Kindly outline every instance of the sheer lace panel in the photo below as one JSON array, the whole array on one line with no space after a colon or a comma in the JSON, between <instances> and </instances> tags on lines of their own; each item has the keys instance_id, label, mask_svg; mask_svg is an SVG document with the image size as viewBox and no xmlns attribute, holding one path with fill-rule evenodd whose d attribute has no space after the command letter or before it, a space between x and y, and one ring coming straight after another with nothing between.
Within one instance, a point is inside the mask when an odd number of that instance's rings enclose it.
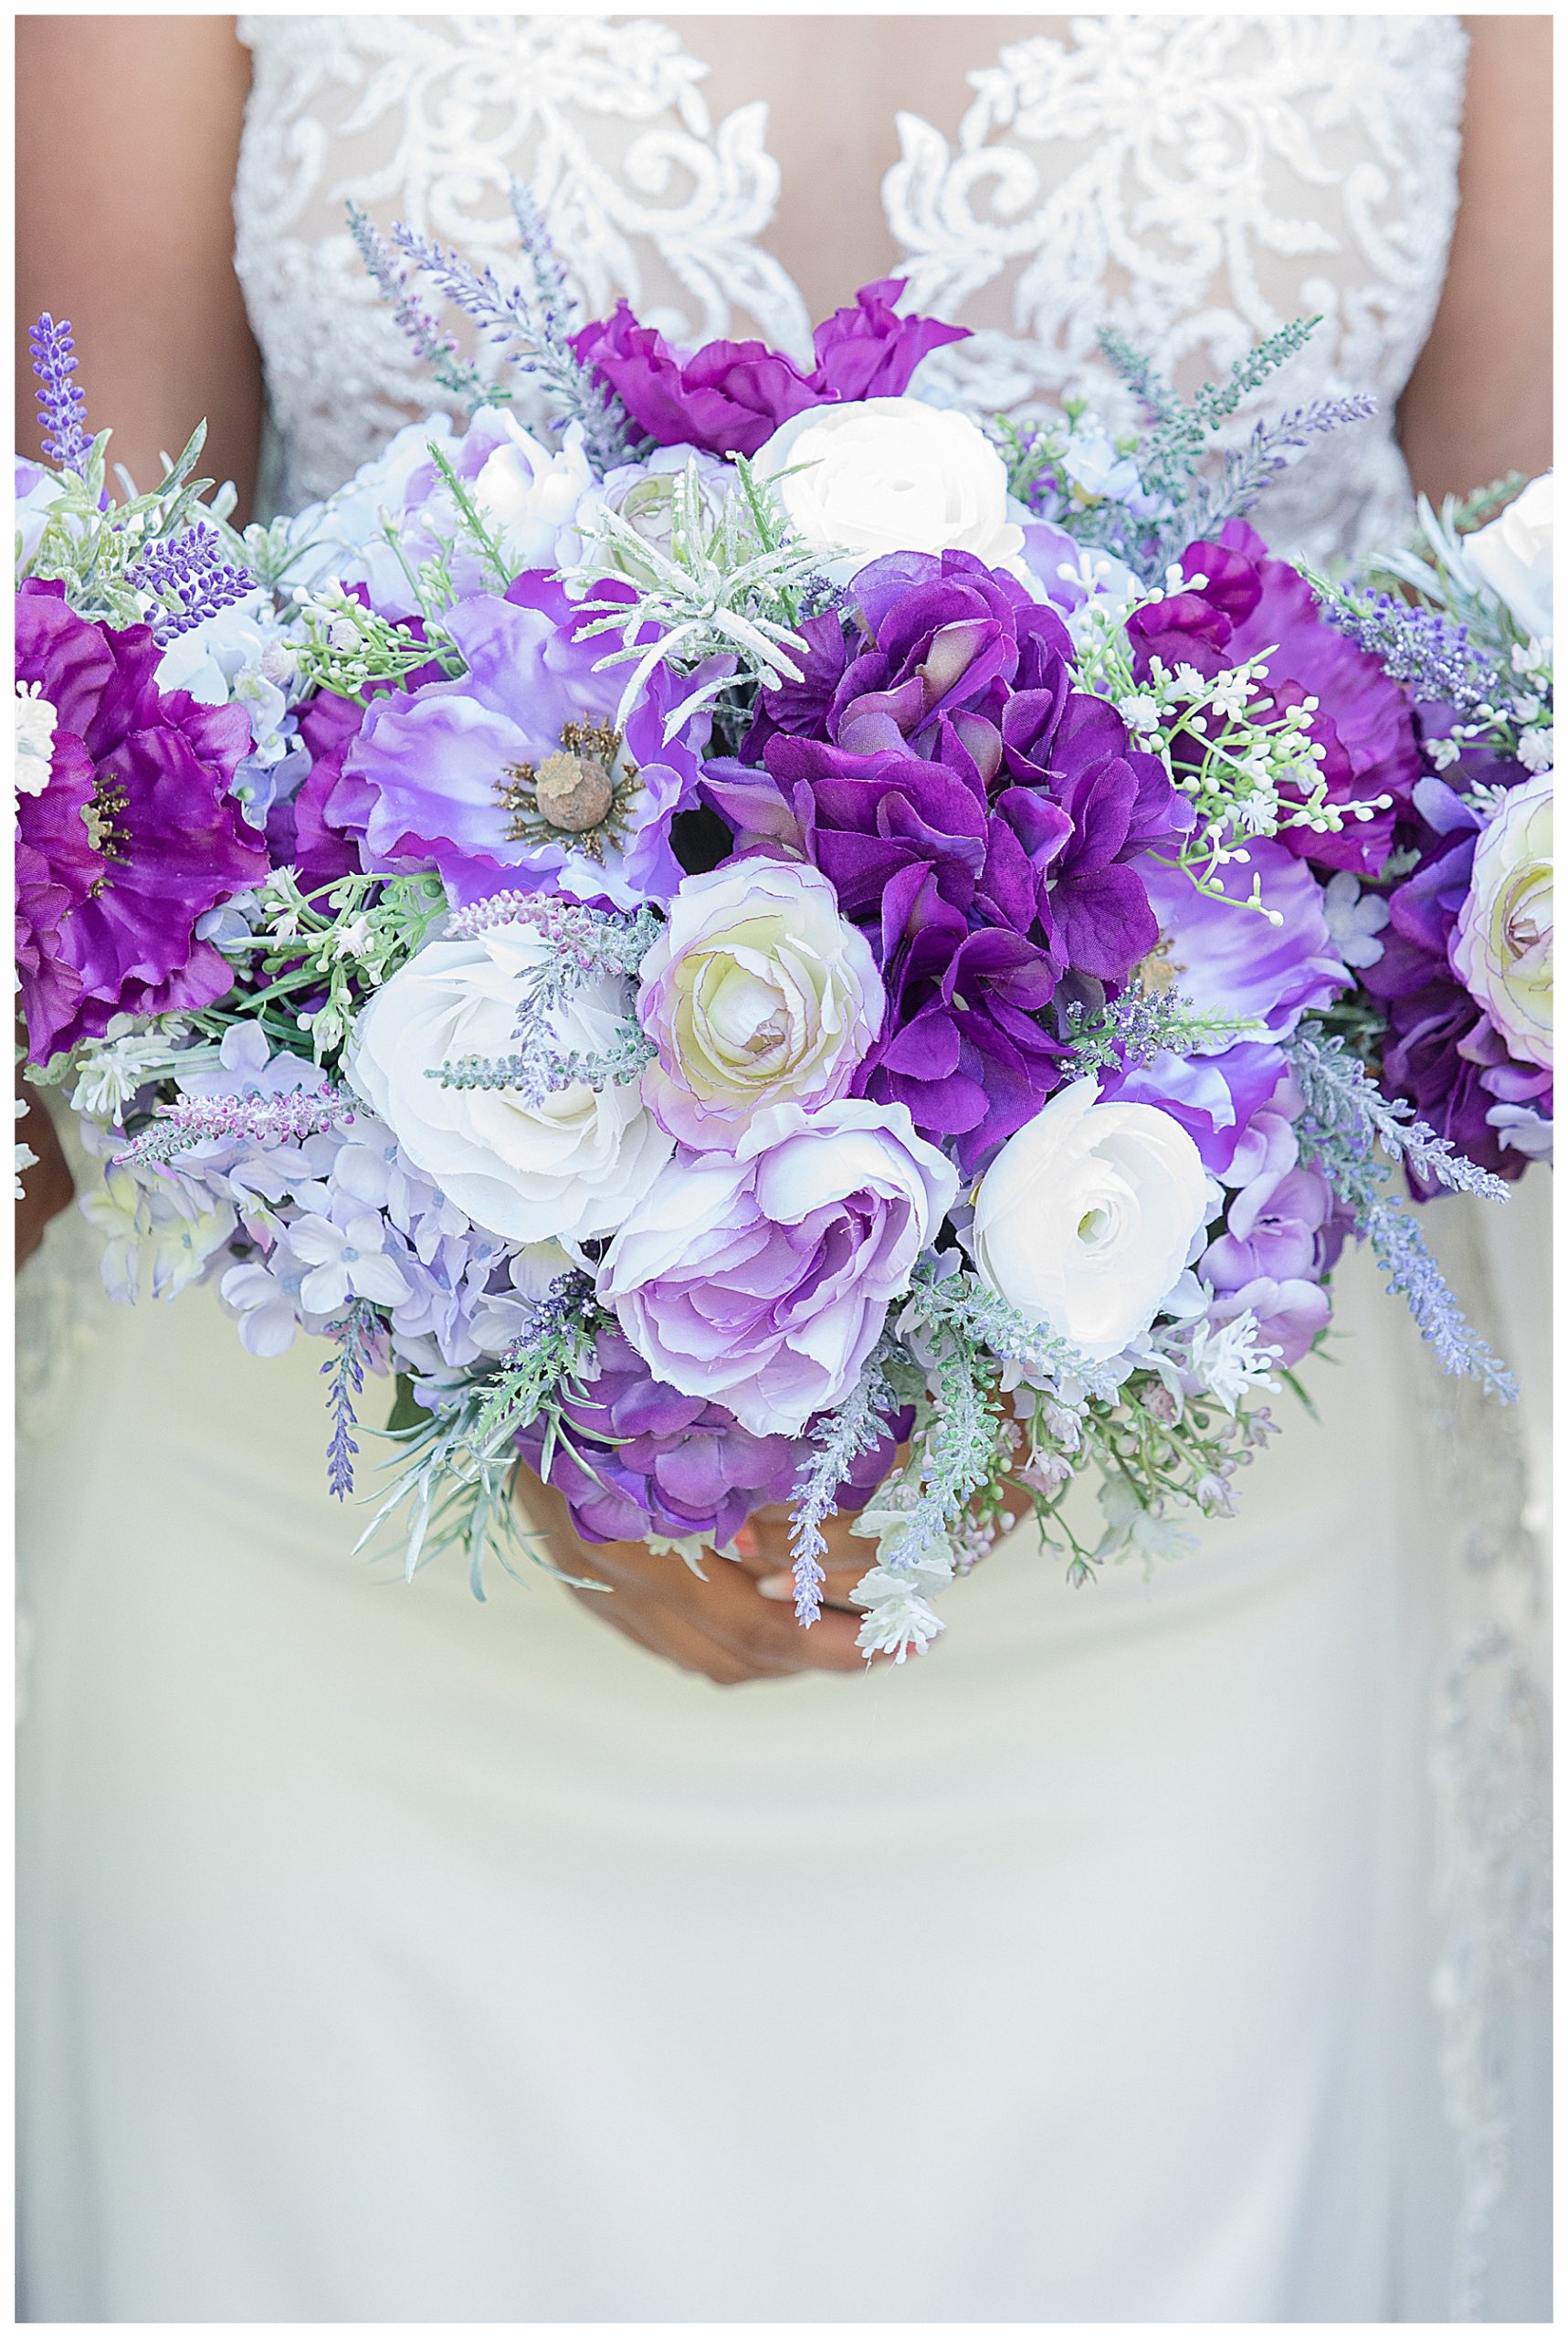
<instances>
[{"instance_id":1,"label":"sheer lace panel","mask_svg":"<svg viewBox=\"0 0 1568 2338\"><path fill-rule=\"evenodd\" d=\"M1064 31L1021 39L966 79L972 94L953 142L913 111L899 112L900 155L883 187L913 303L974 326L976 338L927 363L921 390L970 405L1016 408L1080 388L1114 415L1124 406L1094 352L1100 323L1115 321L1182 379L1214 370L1285 317L1321 311L1325 324L1275 393L1294 403L1346 387L1373 390L1384 403L1379 420L1327 446L1280 490L1268 516L1276 539L1321 554L1391 521L1408 487L1392 434L1393 407L1435 311L1452 222L1466 42L1455 17L1068 18ZM504 192L510 174L527 178L545 210L585 310L602 313L620 294L679 342L756 332L798 353L809 342L805 304L766 243L781 188L762 97L714 119L702 95L707 68L667 26L638 18L364 16L241 18L257 66L237 191L237 260L266 361L291 500L324 492L436 395L365 277L342 221L350 197L384 226L397 216L505 273L516 247ZM792 174L823 166L805 150L784 158Z\"/></svg>"}]
</instances>

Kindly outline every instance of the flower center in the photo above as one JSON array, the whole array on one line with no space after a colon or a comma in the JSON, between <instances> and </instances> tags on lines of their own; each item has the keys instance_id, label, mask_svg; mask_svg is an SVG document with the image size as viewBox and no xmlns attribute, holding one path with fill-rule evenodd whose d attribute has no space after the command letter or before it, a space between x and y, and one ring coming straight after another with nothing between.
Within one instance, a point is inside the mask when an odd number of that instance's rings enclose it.
<instances>
[{"instance_id":1,"label":"flower center","mask_svg":"<svg viewBox=\"0 0 1568 2338\"><path fill-rule=\"evenodd\" d=\"M620 758L622 734L605 725L568 722L562 727L559 749L539 764L507 764L495 793L508 816L507 841L533 845L565 837L589 857L603 863L606 841L617 846L625 836L627 816L637 787L637 767Z\"/></svg>"},{"instance_id":2,"label":"flower center","mask_svg":"<svg viewBox=\"0 0 1568 2338\"><path fill-rule=\"evenodd\" d=\"M1172 957L1173 939L1170 934L1162 934L1161 939L1135 970L1132 977L1145 991L1159 995L1169 990L1185 968Z\"/></svg>"},{"instance_id":3,"label":"flower center","mask_svg":"<svg viewBox=\"0 0 1568 2338\"><path fill-rule=\"evenodd\" d=\"M92 797L81 814L93 848L109 862L124 862L129 856L129 839L121 818L128 806L127 790L107 767L96 773ZM97 879L89 890L89 898L96 899L107 882L106 874Z\"/></svg>"}]
</instances>

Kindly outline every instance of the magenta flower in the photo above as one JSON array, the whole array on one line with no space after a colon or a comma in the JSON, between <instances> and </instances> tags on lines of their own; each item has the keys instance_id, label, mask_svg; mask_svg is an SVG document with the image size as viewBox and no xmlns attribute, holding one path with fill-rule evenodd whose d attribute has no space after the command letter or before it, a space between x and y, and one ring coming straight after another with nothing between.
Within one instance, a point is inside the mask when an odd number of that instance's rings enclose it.
<instances>
[{"instance_id":1,"label":"magenta flower","mask_svg":"<svg viewBox=\"0 0 1568 2338\"><path fill-rule=\"evenodd\" d=\"M1126 627L1140 676L1156 654L1169 669L1186 663L1207 678L1265 652L1266 699L1253 701L1260 712L1300 706L1310 695L1318 700L1309 735L1323 747L1328 801L1342 807L1389 795L1392 806L1367 820L1348 816L1338 832L1287 827L1279 838L1292 852L1321 866L1375 875L1387 857L1396 816L1407 802L1420 772L1410 700L1375 658L1324 621L1311 589L1292 566L1269 557L1262 539L1240 519L1224 525L1217 541L1194 542L1182 556L1183 574L1207 581L1135 612Z\"/></svg>"},{"instance_id":2,"label":"magenta flower","mask_svg":"<svg viewBox=\"0 0 1568 2338\"><path fill-rule=\"evenodd\" d=\"M784 420L816 405L901 395L921 360L931 349L967 337L967 331L926 318L899 318L891 306L903 288L900 279L888 279L860 290L855 307L841 309L816 330L816 367L808 374L761 342L716 341L683 358L657 332L639 324L624 300L607 321L595 321L577 335L574 345L580 359L595 367L616 393L635 423L660 446L692 445L716 455L753 455Z\"/></svg>"},{"instance_id":3,"label":"magenta flower","mask_svg":"<svg viewBox=\"0 0 1568 2338\"><path fill-rule=\"evenodd\" d=\"M228 793L237 764L252 743L244 708L202 706L184 691L161 695L153 679L161 653L143 625L116 631L79 617L68 607L60 584L29 580L16 597L16 672L53 707L57 715L49 785L37 795L20 799L18 820L18 965L33 1061L104 1032L116 1012L149 1015L208 1005L232 986L232 970L214 946L195 937L198 919L268 872L268 853Z\"/></svg>"}]
</instances>

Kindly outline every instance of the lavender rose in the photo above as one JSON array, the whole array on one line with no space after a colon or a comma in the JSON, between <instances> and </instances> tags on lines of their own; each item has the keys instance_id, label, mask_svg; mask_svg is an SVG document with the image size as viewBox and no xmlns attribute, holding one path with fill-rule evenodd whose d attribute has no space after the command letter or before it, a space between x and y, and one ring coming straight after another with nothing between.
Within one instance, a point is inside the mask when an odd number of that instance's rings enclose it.
<instances>
[{"instance_id":1,"label":"lavender rose","mask_svg":"<svg viewBox=\"0 0 1568 2338\"><path fill-rule=\"evenodd\" d=\"M669 920L643 963L638 1016L659 1053L644 1073L643 1097L667 1132L695 1147L729 1149L740 1139L757 1110L784 1101L815 1106L841 1098L881 1027L884 994L868 941L841 916L832 884L811 867L752 859L687 878L669 903Z\"/></svg>"},{"instance_id":2,"label":"lavender rose","mask_svg":"<svg viewBox=\"0 0 1568 2338\"><path fill-rule=\"evenodd\" d=\"M845 1100L811 1113L784 1104L758 1114L732 1156L678 1154L621 1226L599 1268L598 1289L631 1342L658 1376L687 1395L718 1398L754 1436L797 1435L813 1414L836 1406L850 1390L882 1330L889 1303L908 1290L911 1270L956 1195L956 1174L935 1150L918 1137L904 1108Z\"/></svg>"}]
</instances>

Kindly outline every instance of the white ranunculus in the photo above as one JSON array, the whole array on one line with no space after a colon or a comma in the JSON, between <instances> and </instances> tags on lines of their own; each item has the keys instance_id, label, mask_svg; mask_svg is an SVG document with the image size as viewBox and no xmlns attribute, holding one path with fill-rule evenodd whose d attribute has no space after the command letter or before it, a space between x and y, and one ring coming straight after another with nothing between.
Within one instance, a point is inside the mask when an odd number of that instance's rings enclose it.
<instances>
[{"instance_id":1,"label":"white ranunculus","mask_svg":"<svg viewBox=\"0 0 1568 2338\"><path fill-rule=\"evenodd\" d=\"M1528 637L1551 645L1553 621L1553 477L1550 471L1531 481L1498 518L1464 539L1465 554Z\"/></svg>"},{"instance_id":2,"label":"white ranunculus","mask_svg":"<svg viewBox=\"0 0 1568 2338\"><path fill-rule=\"evenodd\" d=\"M492 929L472 940L440 940L428 944L377 993L359 1021L349 1074L355 1088L394 1132L405 1154L478 1225L513 1242L577 1241L614 1232L669 1157L673 1146L643 1106L635 1079L594 1090L579 1082L530 1105L516 1090L450 1088L430 1075L453 1058L510 1055L517 1013L534 976L556 956L556 948L532 926L521 922ZM562 1053L601 1054L611 1047L631 1007L631 984L608 974L588 975L553 1018L553 1041Z\"/></svg>"},{"instance_id":3,"label":"white ranunculus","mask_svg":"<svg viewBox=\"0 0 1568 2338\"><path fill-rule=\"evenodd\" d=\"M643 1094L660 1122L675 1137L700 1148L733 1149L758 1110L785 1101L813 1106L838 1099L879 1034L884 1011L883 989L868 943L842 915L830 882L812 867L753 858L686 878L669 902L668 921L642 963L638 1016L659 1053L643 1074Z\"/></svg>"},{"instance_id":4,"label":"white ranunculus","mask_svg":"<svg viewBox=\"0 0 1568 2338\"><path fill-rule=\"evenodd\" d=\"M1131 1102L1099 1103L1096 1079L1084 1076L1058 1095L1008 1141L980 1183L970 1241L975 1263L984 1280L1020 1311L1073 1343L1092 1361L1105 1361L1146 1332L1181 1273L1208 1210L1208 1182L1196 1146L1180 1122L1154 1107Z\"/></svg>"},{"instance_id":5,"label":"white ranunculus","mask_svg":"<svg viewBox=\"0 0 1568 2338\"><path fill-rule=\"evenodd\" d=\"M1470 889L1460 911L1452 946L1454 968L1470 994L1485 1010L1515 1058L1549 1068L1552 1061L1553 934L1552 806L1554 774L1548 770L1510 792L1477 842Z\"/></svg>"},{"instance_id":6,"label":"white ranunculus","mask_svg":"<svg viewBox=\"0 0 1568 2338\"><path fill-rule=\"evenodd\" d=\"M485 460L470 488L475 505L498 541L510 568L552 567L557 539L574 518L583 496L595 483L584 449L581 425L568 425L560 450L550 450L503 410L497 419L501 439Z\"/></svg>"},{"instance_id":7,"label":"white ranunculus","mask_svg":"<svg viewBox=\"0 0 1568 2338\"><path fill-rule=\"evenodd\" d=\"M821 552L828 576L843 582L869 561L891 553L965 550L991 566L1009 565L1023 551L1023 530L1009 517L1006 472L1001 455L973 418L954 409L935 407L908 396L876 398L810 408L782 425L753 458L757 475L773 480L791 525L805 542Z\"/></svg>"}]
</instances>

